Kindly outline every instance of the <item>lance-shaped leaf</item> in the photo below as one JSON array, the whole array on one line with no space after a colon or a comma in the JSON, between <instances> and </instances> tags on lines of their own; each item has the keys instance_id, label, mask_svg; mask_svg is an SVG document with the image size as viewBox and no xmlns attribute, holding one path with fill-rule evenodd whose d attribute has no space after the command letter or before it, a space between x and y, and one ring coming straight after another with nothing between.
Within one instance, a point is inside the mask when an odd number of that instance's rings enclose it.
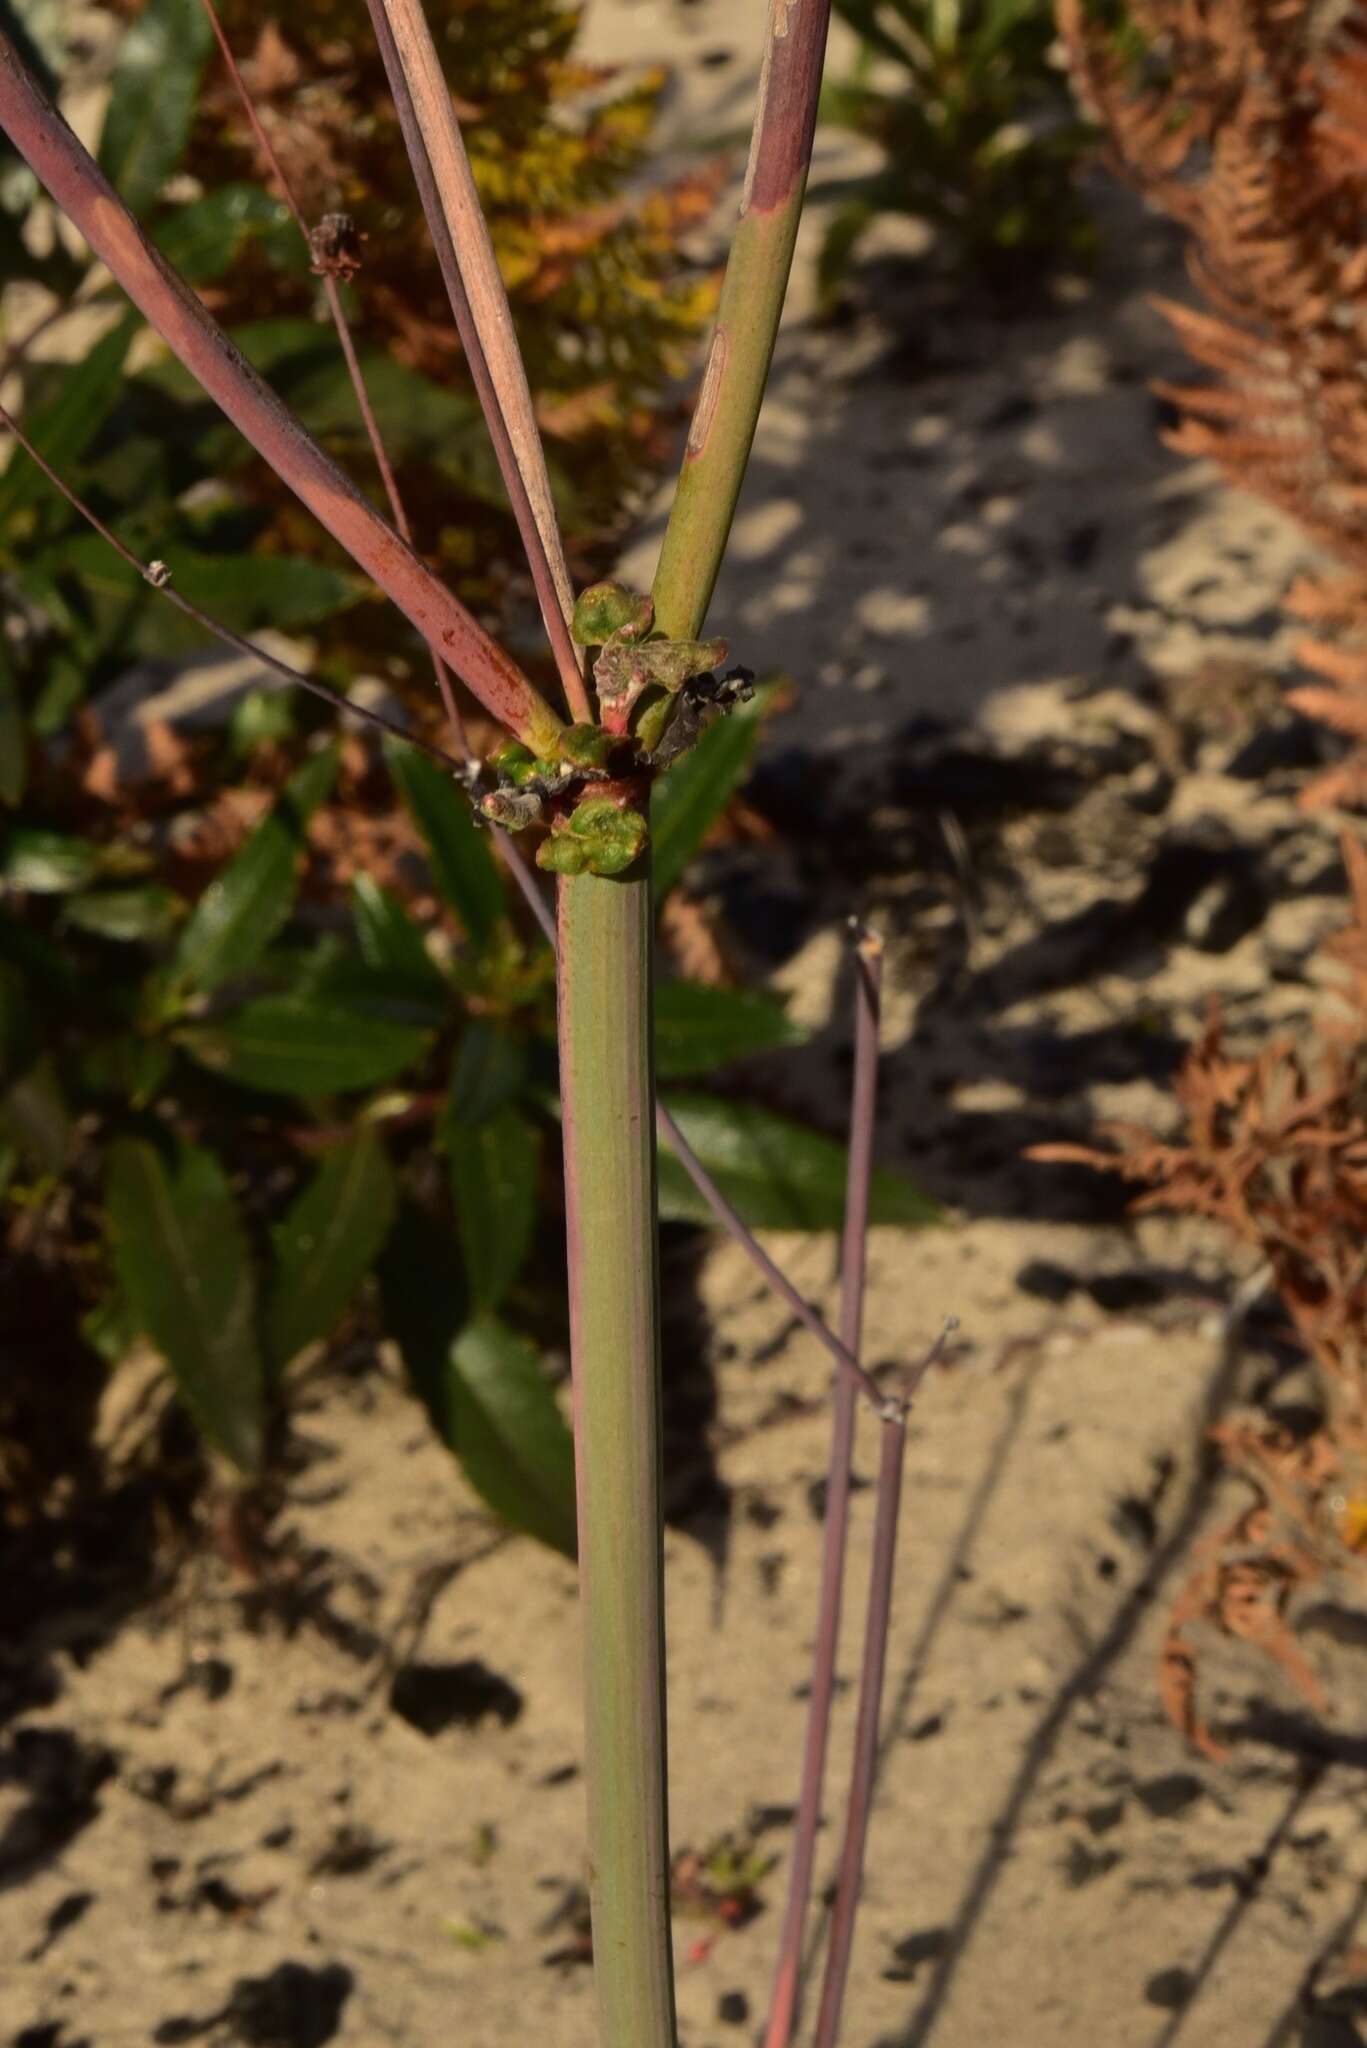
<instances>
[{"instance_id":1,"label":"lance-shaped leaf","mask_svg":"<svg viewBox=\"0 0 1367 2048\"><path fill-rule=\"evenodd\" d=\"M240 1087L310 1099L375 1086L395 1078L428 1048L432 1034L419 1026L368 1015L339 1000L323 994L264 996L208 1023L184 1027L176 1037L195 1060Z\"/></svg>"},{"instance_id":2,"label":"lance-shaped leaf","mask_svg":"<svg viewBox=\"0 0 1367 2048\"><path fill-rule=\"evenodd\" d=\"M677 882L713 824L746 775L757 741L767 693L758 690L753 697L714 722L692 750L671 766L658 780L652 795L651 825L654 891L658 903Z\"/></svg>"},{"instance_id":3,"label":"lance-shaped leaf","mask_svg":"<svg viewBox=\"0 0 1367 2048\"><path fill-rule=\"evenodd\" d=\"M28 437L58 473L67 476L108 415L122 383L125 358L139 323L135 314L127 313L64 375L57 396L24 420ZM35 463L11 459L0 479L0 529L4 528L19 509L47 492L49 487Z\"/></svg>"},{"instance_id":4,"label":"lance-shaped leaf","mask_svg":"<svg viewBox=\"0 0 1367 2048\"><path fill-rule=\"evenodd\" d=\"M353 909L361 955L370 968L391 977L402 986L440 995L447 987L444 977L428 952L421 930L395 896L366 873L352 879Z\"/></svg>"},{"instance_id":5,"label":"lance-shaped leaf","mask_svg":"<svg viewBox=\"0 0 1367 2048\"><path fill-rule=\"evenodd\" d=\"M822 1135L754 1105L695 1095L667 1097L667 1105L686 1139L721 1190L751 1227L802 1230L838 1230L843 1217L846 1170L845 1148ZM925 1226L940 1219L940 1207L906 1175L880 1169L873 1172L869 1222L878 1225ZM711 1222L711 1211L672 1151L662 1146L659 1157L659 1213L663 1220Z\"/></svg>"},{"instance_id":6,"label":"lance-shaped leaf","mask_svg":"<svg viewBox=\"0 0 1367 2048\"><path fill-rule=\"evenodd\" d=\"M504 910L503 886L489 845L488 834L474 823L469 800L456 782L435 763L410 748L386 742L386 753L390 771L427 846L433 880L440 894L457 913L475 948L486 946Z\"/></svg>"},{"instance_id":7,"label":"lance-shaped leaf","mask_svg":"<svg viewBox=\"0 0 1367 2048\"><path fill-rule=\"evenodd\" d=\"M457 1458L469 1481L502 1520L569 1556L576 1550L573 1442L533 1347L492 1316L465 1323L466 1303L461 1277L451 1262L446 1234L425 1211L404 1206L379 1266L386 1325L398 1344L405 1369L440 1439Z\"/></svg>"},{"instance_id":8,"label":"lance-shaped leaf","mask_svg":"<svg viewBox=\"0 0 1367 2048\"><path fill-rule=\"evenodd\" d=\"M295 902L298 860L309 819L331 789L338 757L331 747L312 757L293 777L272 810L201 897L181 935L174 962L176 974L193 987L210 990L254 966L288 918Z\"/></svg>"},{"instance_id":9,"label":"lance-shaped leaf","mask_svg":"<svg viewBox=\"0 0 1367 2048\"><path fill-rule=\"evenodd\" d=\"M308 1346L328 1336L380 1253L394 1218L395 1180L382 1144L374 1131L362 1130L351 1140L330 1153L273 1232L274 1273L267 1309L266 1330L271 1361L278 1371Z\"/></svg>"},{"instance_id":10,"label":"lance-shaped leaf","mask_svg":"<svg viewBox=\"0 0 1367 2048\"><path fill-rule=\"evenodd\" d=\"M683 981L669 981L657 985L655 1005L655 1047L657 1075L671 1079L704 1074L739 1058L802 1044L808 1035L774 998L759 991L719 988Z\"/></svg>"},{"instance_id":11,"label":"lance-shaped leaf","mask_svg":"<svg viewBox=\"0 0 1367 2048\"><path fill-rule=\"evenodd\" d=\"M201 0L150 0L127 30L120 45L99 150L99 164L132 207L141 211L154 203L179 161L188 138L202 68L210 47L211 31Z\"/></svg>"},{"instance_id":12,"label":"lance-shaped leaf","mask_svg":"<svg viewBox=\"0 0 1367 2048\"><path fill-rule=\"evenodd\" d=\"M27 781L28 751L27 734L17 678L4 636L0 634L0 803L13 807L21 801Z\"/></svg>"},{"instance_id":13,"label":"lance-shaped leaf","mask_svg":"<svg viewBox=\"0 0 1367 2048\"><path fill-rule=\"evenodd\" d=\"M111 1149L106 1182L106 1198L119 1283L136 1323L165 1358L183 1402L206 1438L244 1472L257 1468L262 1452L264 1381L255 1328L255 1291L249 1252L240 1216L220 1165L210 1152L189 1143L178 1145L169 1165L157 1148L144 1140L122 1139Z\"/></svg>"},{"instance_id":14,"label":"lance-shaped leaf","mask_svg":"<svg viewBox=\"0 0 1367 2048\"><path fill-rule=\"evenodd\" d=\"M485 1315L468 1325L451 1352L453 1445L470 1482L503 1521L571 1557L576 1551L573 1441L532 1345L495 1318Z\"/></svg>"},{"instance_id":15,"label":"lance-shaped leaf","mask_svg":"<svg viewBox=\"0 0 1367 2048\"><path fill-rule=\"evenodd\" d=\"M530 1249L536 1225L540 1135L535 1125L515 1106L507 1105L474 1124L448 1114L443 1133L471 1304L477 1312L497 1308L518 1275Z\"/></svg>"}]
</instances>

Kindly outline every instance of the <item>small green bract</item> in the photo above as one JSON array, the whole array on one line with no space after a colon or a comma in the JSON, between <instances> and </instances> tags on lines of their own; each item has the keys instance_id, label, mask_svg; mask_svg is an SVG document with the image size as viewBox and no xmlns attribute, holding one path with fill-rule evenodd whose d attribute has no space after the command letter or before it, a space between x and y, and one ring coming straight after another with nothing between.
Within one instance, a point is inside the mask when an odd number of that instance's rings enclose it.
<instances>
[{"instance_id":1,"label":"small green bract","mask_svg":"<svg viewBox=\"0 0 1367 2048\"><path fill-rule=\"evenodd\" d=\"M572 636L581 646L602 646L619 633L635 638L648 631L653 623L654 612L651 597L630 590L620 582L607 580L586 588L577 599L572 622Z\"/></svg>"},{"instance_id":2,"label":"small green bract","mask_svg":"<svg viewBox=\"0 0 1367 2048\"><path fill-rule=\"evenodd\" d=\"M608 798L596 798L581 805L566 822L556 824L551 835L537 850L538 865L551 872L572 875L586 873L601 876L619 875L631 866L644 849L648 834L647 818L639 811L620 807Z\"/></svg>"}]
</instances>

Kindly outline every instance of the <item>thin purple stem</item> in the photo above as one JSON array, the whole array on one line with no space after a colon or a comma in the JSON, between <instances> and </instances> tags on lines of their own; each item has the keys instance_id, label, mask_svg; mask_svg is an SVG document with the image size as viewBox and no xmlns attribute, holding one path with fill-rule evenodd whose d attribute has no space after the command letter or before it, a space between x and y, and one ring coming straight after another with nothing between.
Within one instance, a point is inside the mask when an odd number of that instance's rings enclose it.
<instances>
[{"instance_id":1,"label":"thin purple stem","mask_svg":"<svg viewBox=\"0 0 1367 2048\"><path fill-rule=\"evenodd\" d=\"M905 1374L899 1391L884 1401L880 1411L880 1456L875 1498L873 1543L855 1741L845 1827L814 2048L836 2048L859 1901L878 1752L878 1732L894 1582L896 1542L903 1480L907 1414L929 1369L942 1355L958 1322L951 1315L922 1359Z\"/></svg>"},{"instance_id":2,"label":"thin purple stem","mask_svg":"<svg viewBox=\"0 0 1367 2048\"><path fill-rule=\"evenodd\" d=\"M789 1888L764 2048L787 2048L799 2018L803 1938L811 1888L833 1701L849 1515L851 1461L855 1424L855 1383L850 1373L836 1373L827 1477L817 1629ZM865 1291L867 1234L876 1109L883 947L876 932L861 931L854 947L854 1062L842 1253L841 1342L857 1358L861 1344Z\"/></svg>"},{"instance_id":3,"label":"thin purple stem","mask_svg":"<svg viewBox=\"0 0 1367 2048\"><path fill-rule=\"evenodd\" d=\"M416 747L459 775L463 764L443 749L369 707L353 704L337 691L298 670L250 640L219 622L174 588L167 565L156 562L145 565L54 470L6 408L0 404L0 425L8 430L57 491L103 540L158 593L217 640L258 661L289 685L299 687L333 707Z\"/></svg>"},{"instance_id":4,"label":"thin purple stem","mask_svg":"<svg viewBox=\"0 0 1367 2048\"><path fill-rule=\"evenodd\" d=\"M805 1329L823 1345L846 1375L856 1384L870 1402L881 1411L885 1398L882 1388L767 1253L707 1171L683 1135L675 1119L662 1103L656 1102L657 1127L722 1226L740 1246Z\"/></svg>"},{"instance_id":5,"label":"thin purple stem","mask_svg":"<svg viewBox=\"0 0 1367 2048\"><path fill-rule=\"evenodd\" d=\"M906 1435L906 1405L890 1401L881 1416L880 1448L868 1605L849 1803L814 2048L836 2048L861 1884L878 1744L878 1730L887 1648Z\"/></svg>"}]
</instances>

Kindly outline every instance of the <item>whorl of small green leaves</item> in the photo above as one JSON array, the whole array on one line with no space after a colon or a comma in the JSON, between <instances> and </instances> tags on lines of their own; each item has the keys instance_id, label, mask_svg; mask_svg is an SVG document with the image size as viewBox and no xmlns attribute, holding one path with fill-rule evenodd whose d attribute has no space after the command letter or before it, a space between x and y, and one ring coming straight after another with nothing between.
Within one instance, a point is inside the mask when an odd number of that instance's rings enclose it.
<instances>
[{"instance_id":1,"label":"whorl of small green leaves","mask_svg":"<svg viewBox=\"0 0 1367 2048\"><path fill-rule=\"evenodd\" d=\"M558 737L557 746L560 759L584 773L602 772L606 770L613 743L612 737L598 726L580 723L564 729Z\"/></svg>"},{"instance_id":2,"label":"whorl of small green leaves","mask_svg":"<svg viewBox=\"0 0 1367 2048\"><path fill-rule=\"evenodd\" d=\"M606 580L585 588L576 601L571 630L576 643L583 646L602 646L620 634L635 639L648 632L653 621L653 603L649 596L636 593L615 580Z\"/></svg>"},{"instance_id":3,"label":"whorl of small green leaves","mask_svg":"<svg viewBox=\"0 0 1367 2048\"><path fill-rule=\"evenodd\" d=\"M500 746L490 758L490 765L502 783L507 783L519 788L540 774L542 766L529 747L518 741L510 739Z\"/></svg>"},{"instance_id":4,"label":"whorl of small green leaves","mask_svg":"<svg viewBox=\"0 0 1367 2048\"><path fill-rule=\"evenodd\" d=\"M594 798L580 805L567 821L556 821L550 836L537 849L537 862L543 869L559 874L611 876L625 872L644 851L648 835L647 819L641 812L620 806L609 798Z\"/></svg>"}]
</instances>

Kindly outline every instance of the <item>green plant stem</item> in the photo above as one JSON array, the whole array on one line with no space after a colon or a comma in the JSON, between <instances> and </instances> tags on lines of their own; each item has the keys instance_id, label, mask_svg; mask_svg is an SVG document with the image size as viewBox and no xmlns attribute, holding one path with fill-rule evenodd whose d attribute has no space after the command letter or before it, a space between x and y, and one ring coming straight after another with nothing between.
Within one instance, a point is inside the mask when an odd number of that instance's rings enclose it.
<instances>
[{"instance_id":1,"label":"green plant stem","mask_svg":"<svg viewBox=\"0 0 1367 2048\"><path fill-rule=\"evenodd\" d=\"M785 296L807 180L830 12L830 0L770 0L756 121L738 221L726 269L717 318L653 587L656 626L669 638L690 639L700 634L724 553L761 406Z\"/></svg>"},{"instance_id":2,"label":"green plant stem","mask_svg":"<svg viewBox=\"0 0 1367 2048\"><path fill-rule=\"evenodd\" d=\"M665 1731L658 1281L651 1013L653 910L648 860L622 878L566 877L559 884L559 1017L585 1681L585 1762L589 1825L589 1878L601 2048L674 2048Z\"/></svg>"}]
</instances>

